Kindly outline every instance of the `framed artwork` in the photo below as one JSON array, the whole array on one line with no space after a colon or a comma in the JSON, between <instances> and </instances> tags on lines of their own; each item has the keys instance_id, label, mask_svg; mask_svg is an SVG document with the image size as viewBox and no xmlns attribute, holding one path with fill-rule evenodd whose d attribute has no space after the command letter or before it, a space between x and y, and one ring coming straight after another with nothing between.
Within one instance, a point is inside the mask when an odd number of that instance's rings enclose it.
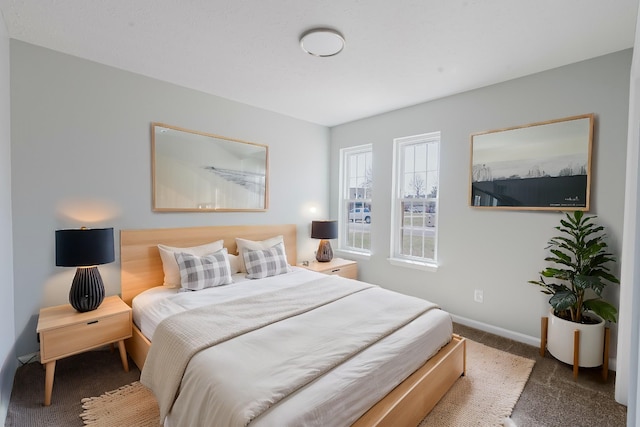
<instances>
[{"instance_id":1,"label":"framed artwork","mask_svg":"<svg viewBox=\"0 0 640 427\"><path fill-rule=\"evenodd\" d=\"M591 160L594 126L594 113L509 128L471 134L471 157L469 202L472 207L481 208L523 210L549 210L558 211L589 210L591 173Z\"/></svg>"},{"instance_id":2,"label":"framed artwork","mask_svg":"<svg viewBox=\"0 0 640 427\"><path fill-rule=\"evenodd\" d=\"M152 195L154 211L265 211L268 207L268 146L181 128L160 123L152 123L151 129L152 149Z\"/></svg>"}]
</instances>

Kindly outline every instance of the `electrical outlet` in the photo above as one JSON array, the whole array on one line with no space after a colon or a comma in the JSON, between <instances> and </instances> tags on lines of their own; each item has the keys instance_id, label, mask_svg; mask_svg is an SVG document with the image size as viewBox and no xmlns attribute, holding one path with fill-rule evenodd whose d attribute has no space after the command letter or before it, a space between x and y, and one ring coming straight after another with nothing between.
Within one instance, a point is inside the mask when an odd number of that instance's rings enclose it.
<instances>
[{"instance_id":1,"label":"electrical outlet","mask_svg":"<svg viewBox=\"0 0 640 427\"><path fill-rule=\"evenodd\" d=\"M39 363L40 357L40 352L38 351L36 352L24 355L18 357L19 362L23 365L34 362L38 361Z\"/></svg>"},{"instance_id":2,"label":"electrical outlet","mask_svg":"<svg viewBox=\"0 0 640 427\"><path fill-rule=\"evenodd\" d=\"M483 301L483 291L481 290L476 289L474 292L474 301L480 303L484 302Z\"/></svg>"}]
</instances>

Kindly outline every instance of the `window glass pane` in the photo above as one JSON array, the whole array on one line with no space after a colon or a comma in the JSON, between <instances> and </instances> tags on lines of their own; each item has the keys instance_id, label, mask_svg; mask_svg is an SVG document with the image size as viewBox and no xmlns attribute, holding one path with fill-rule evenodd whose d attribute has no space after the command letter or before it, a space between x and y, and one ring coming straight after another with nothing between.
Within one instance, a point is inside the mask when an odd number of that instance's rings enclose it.
<instances>
[{"instance_id":1,"label":"window glass pane","mask_svg":"<svg viewBox=\"0 0 640 427\"><path fill-rule=\"evenodd\" d=\"M415 146L415 150L414 157L415 160L414 165L414 170L417 172L423 172L427 170L427 148L426 144L420 144Z\"/></svg>"},{"instance_id":2,"label":"window glass pane","mask_svg":"<svg viewBox=\"0 0 640 427\"><path fill-rule=\"evenodd\" d=\"M344 174L343 180L344 184L341 208L341 233L340 248L358 252L369 253L371 248L370 227L372 219L371 199L372 187L372 158L371 145L349 149L341 150L343 158Z\"/></svg>"},{"instance_id":3,"label":"window glass pane","mask_svg":"<svg viewBox=\"0 0 640 427\"><path fill-rule=\"evenodd\" d=\"M398 161L394 167L395 182L394 191L394 211L401 217L395 221L397 228L392 233L394 252L391 257L417 261L436 261L436 244L438 189L439 143L440 133L435 133L396 139L394 143Z\"/></svg>"},{"instance_id":4,"label":"window glass pane","mask_svg":"<svg viewBox=\"0 0 640 427\"><path fill-rule=\"evenodd\" d=\"M428 171L426 177L426 187L425 189L427 197L437 197L438 175L438 171Z\"/></svg>"},{"instance_id":5,"label":"window glass pane","mask_svg":"<svg viewBox=\"0 0 640 427\"><path fill-rule=\"evenodd\" d=\"M429 202L423 201L419 203L411 201L412 209L404 212L401 238L402 242L401 249L401 254L412 257L433 259L434 255L435 237L435 213L430 212Z\"/></svg>"}]
</instances>

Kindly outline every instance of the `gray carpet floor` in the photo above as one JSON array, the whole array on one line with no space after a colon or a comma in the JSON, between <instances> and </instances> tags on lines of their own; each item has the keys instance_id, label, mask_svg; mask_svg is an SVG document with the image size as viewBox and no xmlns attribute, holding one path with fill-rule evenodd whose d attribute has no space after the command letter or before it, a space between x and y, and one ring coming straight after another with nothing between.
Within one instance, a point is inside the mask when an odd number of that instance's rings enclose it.
<instances>
[{"instance_id":1,"label":"gray carpet floor","mask_svg":"<svg viewBox=\"0 0 640 427\"><path fill-rule=\"evenodd\" d=\"M483 344L535 360L536 364L521 396L513 411L512 419L520 427L549 427L562 426L591 427L622 427L626 425L626 408L614 401L614 382L615 374L611 371L607 383L602 382L599 369L581 369L578 380L574 382L571 367L555 360L550 356L540 357L537 348L456 324L453 329L456 333ZM117 350L112 353L107 349L75 355L57 362L51 407L42 406L44 395L44 368L38 363L30 363L19 368L16 374L5 427L71 427L84 425L78 415L82 412L80 400L85 397L98 396L107 391L115 389L139 379L140 372L130 360L130 373L124 373Z\"/></svg>"},{"instance_id":2,"label":"gray carpet floor","mask_svg":"<svg viewBox=\"0 0 640 427\"><path fill-rule=\"evenodd\" d=\"M562 426L583 427L626 427L626 407L617 403L614 398L615 372L609 371L608 379L606 383L601 380L602 369L598 368L589 369L581 368L577 380L573 379L573 367L558 361L547 353L544 357L539 356L539 347L534 347L460 325L454 324L454 331L467 338L501 350L535 360L535 365L521 396L513 410L511 417L518 427L558 427Z\"/></svg>"},{"instance_id":3,"label":"gray carpet floor","mask_svg":"<svg viewBox=\"0 0 640 427\"><path fill-rule=\"evenodd\" d=\"M118 350L112 352L107 348L73 356L57 361L51 405L47 407L43 406L45 373L44 366L39 363L30 363L18 368L15 377L5 427L71 427L84 425L79 415L82 411L81 398L98 396L107 391L116 389L139 379L140 372L133 362L129 360L130 373L125 373L121 363Z\"/></svg>"}]
</instances>

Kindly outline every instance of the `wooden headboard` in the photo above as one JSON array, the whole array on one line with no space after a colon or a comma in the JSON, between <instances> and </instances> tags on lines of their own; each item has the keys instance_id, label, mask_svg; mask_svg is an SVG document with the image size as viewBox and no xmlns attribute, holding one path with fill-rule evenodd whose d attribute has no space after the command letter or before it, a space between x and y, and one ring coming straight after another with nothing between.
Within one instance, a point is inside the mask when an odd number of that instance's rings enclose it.
<instances>
[{"instance_id":1,"label":"wooden headboard","mask_svg":"<svg viewBox=\"0 0 640 427\"><path fill-rule=\"evenodd\" d=\"M120 230L121 279L121 291L124 302L131 306L133 298L146 289L162 285L164 276L161 259L157 245L162 244L178 247L188 247L200 245L219 240L224 240L224 245L228 250L230 254L235 254L237 250L235 241L236 237L252 240L262 240L279 235L283 235L289 265L296 265L297 245L296 225L288 224L284 225L258 225L224 226L129 230Z\"/></svg>"}]
</instances>

